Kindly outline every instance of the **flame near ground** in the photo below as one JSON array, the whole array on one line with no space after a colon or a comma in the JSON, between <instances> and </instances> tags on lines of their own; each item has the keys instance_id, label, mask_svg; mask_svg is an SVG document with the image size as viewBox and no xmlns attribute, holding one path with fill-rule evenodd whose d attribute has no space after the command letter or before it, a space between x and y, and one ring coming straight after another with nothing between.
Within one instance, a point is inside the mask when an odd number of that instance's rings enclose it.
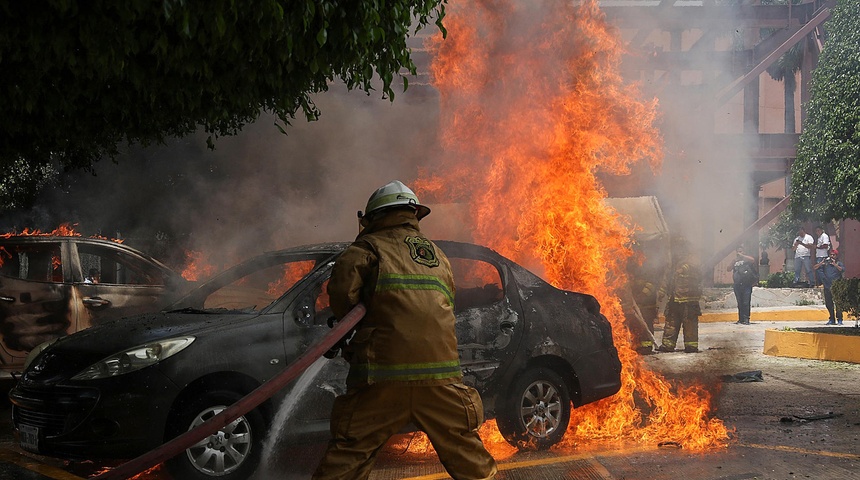
<instances>
[{"instance_id":1,"label":"flame near ground","mask_svg":"<svg viewBox=\"0 0 860 480\"><path fill-rule=\"evenodd\" d=\"M444 152L440 167L416 181L418 194L437 201L454 201L469 204L475 243L485 244L541 275L555 286L592 294L602 303L604 313L610 320L623 365L621 391L613 397L573 410L566 446L615 441L649 444L676 442L687 449L700 451L725 445L729 434L721 420L711 417L710 393L702 386L673 385L657 373L650 371L631 347L631 336L624 323L618 298L612 293L624 283L624 264L631 253L627 247L631 235L603 203L606 193L598 180L597 173L627 174L635 162L648 162L652 169L660 169L663 143L657 128L657 100L643 101L639 90L622 79L618 69L623 48L620 37L605 21L594 0L586 0L575 6L567 2L541 2L496 0L464 1L450 1L444 22L448 37L433 39L431 75L440 95L440 131ZM489 446L501 442L500 435L482 431Z\"/></svg>"}]
</instances>

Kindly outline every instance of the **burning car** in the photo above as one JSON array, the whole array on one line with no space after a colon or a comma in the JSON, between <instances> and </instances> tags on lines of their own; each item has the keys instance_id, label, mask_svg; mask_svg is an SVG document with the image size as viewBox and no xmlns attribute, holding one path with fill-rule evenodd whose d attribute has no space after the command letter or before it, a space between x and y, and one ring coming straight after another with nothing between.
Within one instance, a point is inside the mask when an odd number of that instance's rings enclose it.
<instances>
[{"instance_id":1,"label":"burning car","mask_svg":"<svg viewBox=\"0 0 860 480\"><path fill-rule=\"evenodd\" d=\"M43 342L95 325L107 319L159 310L176 299L191 287L188 282L160 262L130 247L113 241L75 236L22 236L6 235L0 239L0 369L11 372L20 370L28 352Z\"/></svg>"},{"instance_id":2,"label":"burning car","mask_svg":"<svg viewBox=\"0 0 860 480\"><path fill-rule=\"evenodd\" d=\"M163 312L109 322L60 339L34 355L9 397L13 405L13 422L24 450L65 458L128 458L137 456L207 420L272 377L328 332L331 314L325 289L335 258L348 244L321 244L267 253L231 268L203 284ZM489 249L471 244L439 241L455 270L457 330L464 380L480 391L488 418L494 418L507 441L518 446L547 447L559 441L567 430L571 409L612 395L620 389L620 363L612 340L611 327L593 296L556 289L520 266ZM316 434L322 441L329 433L328 419L335 396L344 392L348 364L338 358L318 360L292 385L218 432L167 462L176 478L248 478L260 461L264 438L283 430L307 443Z\"/></svg>"}]
</instances>

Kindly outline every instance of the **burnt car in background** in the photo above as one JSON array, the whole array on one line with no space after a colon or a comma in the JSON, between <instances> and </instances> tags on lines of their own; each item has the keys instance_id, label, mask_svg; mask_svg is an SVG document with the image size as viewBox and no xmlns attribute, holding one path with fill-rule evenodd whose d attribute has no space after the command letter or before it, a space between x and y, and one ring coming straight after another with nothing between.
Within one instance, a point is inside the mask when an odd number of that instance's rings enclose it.
<instances>
[{"instance_id":1,"label":"burnt car in background","mask_svg":"<svg viewBox=\"0 0 860 480\"><path fill-rule=\"evenodd\" d=\"M24 450L57 457L119 459L137 456L205 421L271 378L330 330L326 286L336 257L348 244L323 244L267 253L229 269L196 288L166 311L106 323L55 341L33 358L9 396L13 406L13 422ZM489 249L471 244L439 241L454 268L456 326L464 380L480 391L488 418L495 418L506 440L517 446L547 447L561 440L568 426L571 409L615 394L620 386L620 363L612 340L611 327L593 296L556 289L515 263ZM266 435L271 435L269 443L281 441L274 431L285 432L306 444L316 437L322 442L329 434L329 416L335 396L344 392L348 364L339 358L318 360L295 383L244 416L167 463L176 478L247 478L258 464Z\"/></svg>"},{"instance_id":2,"label":"burnt car in background","mask_svg":"<svg viewBox=\"0 0 860 480\"><path fill-rule=\"evenodd\" d=\"M137 250L114 241L73 236L5 236L0 239L0 361L0 369L9 372L20 371L28 352L43 342L84 329L108 319L160 310L177 299L192 287L181 276L153 258Z\"/></svg>"}]
</instances>

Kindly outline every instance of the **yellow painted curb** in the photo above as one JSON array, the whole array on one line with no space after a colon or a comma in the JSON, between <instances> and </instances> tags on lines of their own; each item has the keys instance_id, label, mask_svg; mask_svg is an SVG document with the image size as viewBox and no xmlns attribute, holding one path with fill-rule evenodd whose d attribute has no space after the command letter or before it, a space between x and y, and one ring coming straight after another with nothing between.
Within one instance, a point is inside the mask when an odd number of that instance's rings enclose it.
<instances>
[{"instance_id":1,"label":"yellow painted curb","mask_svg":"<svg viewBox=\"0 0 860 480\"><path fill-rule=\"evenodd\" d=\"M766 330L765 334L763 354L774 356L860 363L860 336L779 330Z\"/></svg>"},{"instance_id":2,"label":"yellow painted curb","mask_svg":"<svg viewBox=\"0 0 860 480\"><path fill-rule=\"evenodd\" d=\"M803 309L801 310L780 310L752 311L750 317L751 321L827 321L829 317L829 312L825 309ZM739 319L736 311L734 312L718 312L710 313L704 312L699 318L699 323L728 322L735 322Z\"/></svg>"}]
</instances>

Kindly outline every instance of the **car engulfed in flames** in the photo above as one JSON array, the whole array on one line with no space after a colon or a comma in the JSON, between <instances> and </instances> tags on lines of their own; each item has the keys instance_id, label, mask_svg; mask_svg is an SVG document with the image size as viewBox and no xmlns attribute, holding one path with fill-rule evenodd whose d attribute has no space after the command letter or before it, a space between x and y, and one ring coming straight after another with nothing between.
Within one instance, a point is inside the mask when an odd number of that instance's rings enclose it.
<instances>
[{"instance_id":1,"label":"car engulfed in flames","mask_svg":"<svg viewBox=\"0 0 860 480\"><path fill-rule=\"evenodd\" d=\"M331 313L325 291L332 265L346 244L314 245L267 253L233 267L204 283L164 311L105 323L54 342L34 358L11 393L14 423L24 450L63 458L116 459L135 457L188 430L241 398L273 376L329 331ZM621 366L609 322L601 313L598 301L590 295L557 289L495 251L473 244L439 241L455 270L457 331L464 381L480 390L488 418L494 418L505 440L519 448L546 448L560 441L567 431L572 409L613 395L619 390ZM265 436L283 432L306 443L327 438L330 411L335 396L344 392L348 364L340 358L317 361L309 371L313 381L295 383L217 433L167 463L176 478L248 478L260 461ZM280 405L293 404L288 415L275 416Z\"/></svg>"}]
</instances>

